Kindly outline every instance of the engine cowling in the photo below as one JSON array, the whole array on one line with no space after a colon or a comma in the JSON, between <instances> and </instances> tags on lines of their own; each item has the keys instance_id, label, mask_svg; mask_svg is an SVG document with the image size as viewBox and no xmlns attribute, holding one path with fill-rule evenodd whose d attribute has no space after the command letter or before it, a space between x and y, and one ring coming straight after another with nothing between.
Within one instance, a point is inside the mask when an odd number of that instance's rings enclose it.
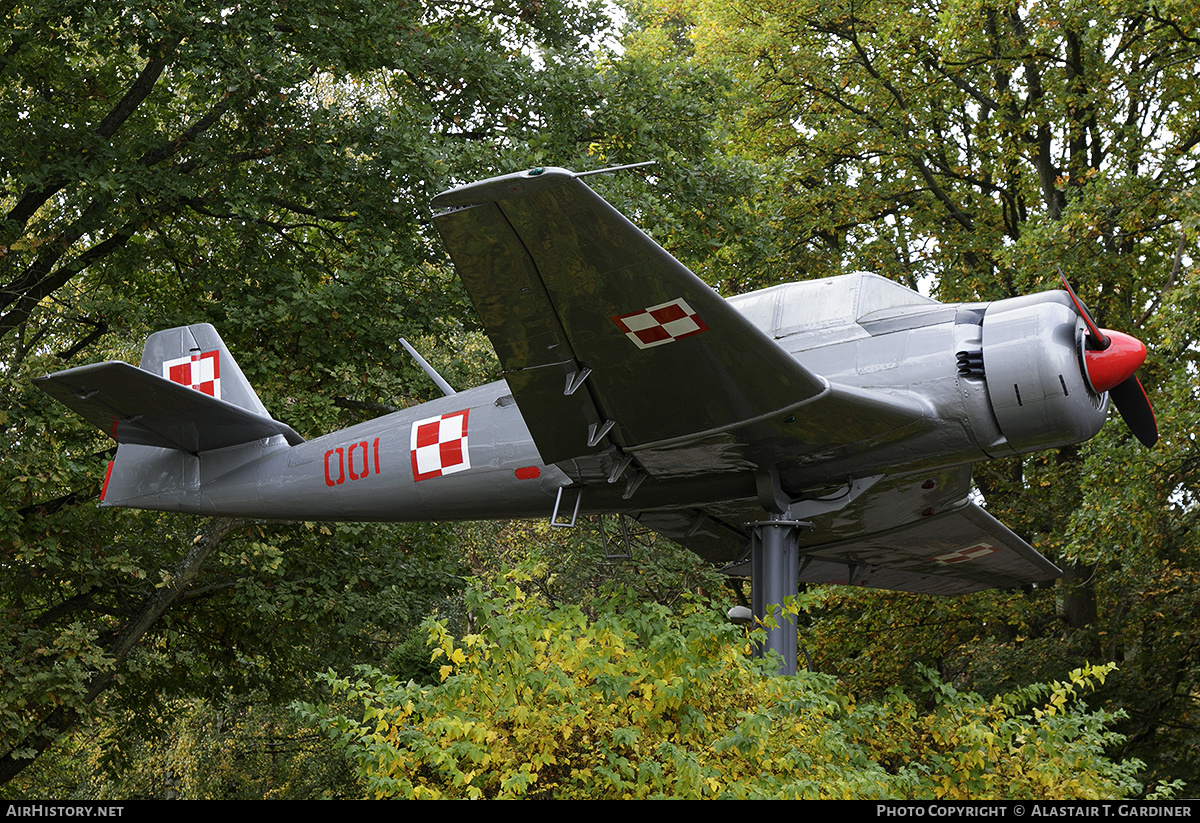
<instances>
[{"instance_id":1,"label":"engine cowling","mask_svg":"<svg viewBox=\"0 0 1200 823\"><path fill-rule=\"evenodd\" d=\"M1108 394L1095 392L1088 381L1084 364L1084 339L1087 327L1064 292L1049 292L990 303L984 316L982 334L982 357L989 401L999 427L1014 452L1023 453L1085 441L1094 436L1104 424L1108 408Z\"/></svg>"}]
</instances>

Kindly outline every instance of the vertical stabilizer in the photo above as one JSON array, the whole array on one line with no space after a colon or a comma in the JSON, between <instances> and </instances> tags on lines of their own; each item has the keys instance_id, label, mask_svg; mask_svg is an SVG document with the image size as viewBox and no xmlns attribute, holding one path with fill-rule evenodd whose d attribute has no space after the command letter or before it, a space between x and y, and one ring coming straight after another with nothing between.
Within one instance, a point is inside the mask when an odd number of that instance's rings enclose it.
<instances>
[{"instance_id":1,"label":"vertical stabilizer","mask_svg":"<svg viewBox=\"0 0 1200 823\"><path fill-rule=\"evenodd\" d=\"M304 442L288 425L272 418L213 327L206 323L159 331L147 339L139 368L117 361L86 365L36 379L39 387L101 429L121 445L107 470L101 494L101 506L123 506L171 511L202 512L200 488L206 476L218 476L271 452Z\"/></svg>"},{"instance_id":2,"label":"vertical stabilizer","mask_svg":"<svg viewBox=\"0 0 1200 823\"><path fill-rule=\"evenodd\" d=\"M141 369L266 417L270 416L259 398L212 325L206 323L174 328L153 333L146 341L140 364Z\"/></svg>"}]
</instances>

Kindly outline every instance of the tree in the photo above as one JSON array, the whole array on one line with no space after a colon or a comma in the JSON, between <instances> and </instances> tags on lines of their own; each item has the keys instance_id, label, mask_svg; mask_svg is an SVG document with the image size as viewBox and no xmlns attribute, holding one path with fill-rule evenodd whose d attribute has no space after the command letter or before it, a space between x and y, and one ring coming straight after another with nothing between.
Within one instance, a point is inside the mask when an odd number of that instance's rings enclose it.
<instances>
[{"instance_id":1,"label":"tree","mask_svg":"<svg viewBox=\"0 0 1200 823\"><path fill-rule=\"evenodd\" d=\"M788 256L793 269L814 274L856 265L913 283L933 279L940 294L956 299L1013 296L1045 281L1058 263L1092 293L1107 292L1093 308L1112 322L1131 326L1169 283L1176 248L1191 249L1188 199L1197 170L1189 155L1200 137L1194 126L1195 48L1189 10L1136 2L1105 6L1037 4L1020 8L973 2L923 4L884 0L785 3L757 0L735 5L702 5L695 36L701 56L739 72L744 82L743 144L775 167L795 240Z\"/></svg>"},{"instance_id":2,"label":"tree","mask_svg":"<svg viewBox=\"0 0 1200 823\"><path fill-rule=\"evenodd\" d=\"M459 565L446 554L454 532L444 527L371 527L214 521L92 509L110 445L32 389L29 378L88 360L114 356L137 362L137 346L152 329L188 322L215 321L269 407L303 433L323 432L427 391L423 377L396 354L396 338L460 334L465 305L450 273L439 266L424 219L429 194L486 164L522 161L530 143L573 146L574 123L547 127L539 91L577 94L575 45L598 18L586 4L549 2L505 11L458 3L314 2L246 6L133 3L7 4L0 39L0 201L0 362L4 363L0 469L10 502L0 514L0 610L0 784L8 781L63 733L108 701L157 705L173 694L262 687L277 701L313 669L379 654L459 583Z\"/></svg>"},{"instance_id":3,"label":"tree","mask_svg":"<svg viewBox=\"0 0 1200 823\"><path fill-rule=\"evenodd\" d=\"M303 714L349 746L365 785L374 797L607 799L667 797L708 798L1113 798L1139 790L1131 776L1139 764L1111 762L1102 751L1114 738L1103 727L1112 718L1084 707L1079 699L1104 678L1110 668L1090 667L1071 672L1067 681L1029 688L992 700L959 692L932 677L933 707L922 707L896 690L875 703L856 703L831 676L807 674L778 678L748 655L750 641L709 605L692 601L673 611L654 603L615 608L603 603L594 622L575 606L548 607L522 589L519 568L491 592L472 588L467 597L478 619L478 631L455 639L438 621L428 624L433 660L441 663L440 684L403 683L368 668L347 679L330 676L337 694L365 709L350 716L323 706L305 705Z\"/></svg>"},{"instance_id":4,"label":"tree","mask_svg":"<svg viewBox=\"0 0 1200 823\"><path fill-rule=\"evenodd\" d=\"M364 795L351 763L321 730L300 726L292 712L265 693L171 699L154 718L157 728L153 735L131 736L123 712L111 712L83 734L72 735L30 766L12 786L22 783L36 787L25 794L63 799L290 799L358 799ZM114 769L113 752L119 752L121 765ZM145 714L146 707L129 709L134 714Z\"/></svg>"},{"instance_id":5,"label":"tree","mask_svg":"<svg viewBox=\"0 0 1200 823\"><path fill-rule=\"evenodd\" d=\"M765 281L867 268L949 300L991 300L1053 287L1060 266L1105 325L1138 333L1151 347L1143 378L1158 410L1163 438L1155 452L1142 452L1118 423L1084 447L978 465L974 478L989 510L1066 569L1056 591L1004 603L981 622L975 605L949 604L904 611L929 630L894 649L900 660L957 648L938 662L957 675L997 689L1063 673L1084 660L1115 659L1123 665L1103 692L1130 712L1130 746L1174 776L1200 777L1189 751L1200 728L1190 699L1200 674L1194 619L1195 409L1195 297L1191 267L1196 255L1199 21L1191 6L1134 1L1105 4L873 0L717 3L688 3L697 60L739 76L738 148L768 168L775 186L758 210L778 216L793 236ZM851 647L881 659L889 654L883 644L838 640L858 629L831 611L812 631L831 630L824 646L842 666ZM1169 756L1145 743L1160 734L1179 744ZM1166 617L1171 631L1154 628Z\"/></svg>"}]
</instances>

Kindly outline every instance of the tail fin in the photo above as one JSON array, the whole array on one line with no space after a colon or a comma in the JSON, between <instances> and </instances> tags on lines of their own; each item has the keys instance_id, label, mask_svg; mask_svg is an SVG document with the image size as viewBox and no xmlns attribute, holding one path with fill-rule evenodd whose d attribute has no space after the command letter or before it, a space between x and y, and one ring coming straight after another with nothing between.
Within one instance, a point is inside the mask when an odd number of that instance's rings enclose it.
<instances>
[{"instance_id":1,"label":"tail fin","mask_svg":"<svg viewBox=\"0 0 1200 823\"><path fill-rule=\"evenodd\" d=\"M36 379L37 386L110 435L120 444L115 460L109 465L102 493L102 505L135 505L142 508L196 512L202 454L226 449L218 463L227 469L258 456L267 443L283 440L294 446L304 440L287 425L272 419L213 327L206 323L156 332L145 343L140 369L116 360L75 368Z\"/></svg>"},{"instance_id":2,"label":"tail fin","mask_svg":"<svg viewBox=\"0 0 1200 823\"><path fill-rule=\"evenodd\" d=\"M144 346L139 368L268 418L269 414L216 331L210 324L196 324L156 332L149 337Z\"/></svg>"}]
</instances>

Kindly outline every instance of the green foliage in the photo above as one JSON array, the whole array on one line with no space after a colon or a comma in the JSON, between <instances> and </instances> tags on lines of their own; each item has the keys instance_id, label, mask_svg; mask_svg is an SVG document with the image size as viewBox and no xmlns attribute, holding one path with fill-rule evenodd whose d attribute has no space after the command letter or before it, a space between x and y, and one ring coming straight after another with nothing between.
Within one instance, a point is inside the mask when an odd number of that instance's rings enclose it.
<instances>
[{"instance_id":1,"label":"green foliage","mask_svg":"<svg viewBox=\"0 0 1200 823\"><path fill-rule=\"evenodd\" d=\"M420 684L435 684L439 678L439 668L430 656L423 631L416 631L389 653L382 669L402 682L413 681Z\"/></svg>"},{"instance_id":2,"label":"green foliage","mask_svg":"<svg viewBox=\"0 0 1200 823\"><path fill-rule=\"evenodd\" d=\"M768 196L762 165L746 158L735 144L729 124L742 103L735 74L712 64L697 64L688 34L688 18L670 4L626 3L629 22L622 38L620 55L603 55L592 87L595 92L594 111L589 109L588 153L609 164L657 159L649 187L632 175L614 177L601 183L601 193L623 213L636 216L637 221L654 239L715 288L728 296L767 284L762 281L778 276L768 270L779 244L778 226L765 211Z\"/></svg>"},{"instance_id":3,"label":"green foliage","mask_svg":"<svg viewBox=\"0 0 1200 823\"><path fill-rule=\"evenodd\" d=\"M39 760L21 779L38 786L24 795L12 791L9 797L49 796L61 799L92 800L123 799L359 799L363 793L345 756L318 730L299 725L293 713L268 702L262 693L238 697L192 698L171 701L154 718L157 728L154 734L132 739L123 731L124 724L119 716L100 728L72 736L60 750ZM109 761L115 748L122 752L118 766Z\"/></svg>"},{"instance_id":4,"label":"green foliage","mask_svg":"<svg viewBox=\"0 0 1200 823\"><path fill-rule=\"evenodd\" d=\"M1138 0L1103 5L1038 3L1009 8L976 1L918 4L897 0L710 3L690 3L698 58L738 75L742 104L737 122L738 145L772 168L779 193L771 202L793 236L787 255L794 271L815 275L855 268L874 271L908 283L929 280L945 299L989 299L1020 294L1048 281L1057 264L1091 296L1104 293L1091 307L1112 323L1128 325L1165 284L1182 233L1194 254L1192 194L1196 170L1186 157L1195 143L1196 95L1194 13Z\"/></svg>"},{"instance_id":5,"label":"green foliage","mask_svg":"<svg viewBox=\"0 0 1200 823\"><path fill-rule=\"evenodd\" d=\"M550 607L524 593L516 575L501 583L496 593L469 592L478 632L456 639L436 620L428 624L433 661L440 663L441 684L423 687L362 667L352 679L326 675L336 694L365 707L360 720L324 706L300 706L305 722L319 722L350 749L369 792L376 797L439 798L967 798L1097 798L1126 796L1140 789L1133 776L1139 764L1111 762L1103 751L1118 738L1105 727L1114 717L1087 709L1080 698L1104 681L1113 667L1087 667L1071 672L1066 681L1028 687L991 700L951 688L929 671L930 700L919 704L895 689L874 703L856 703L842 685L827 675L769 676L761 663L747 656L749 639L706 605L690 601L673 611L655 603L627 607L617 613L601 606L593 622L576 606Z\"/></svg>"},{"instance_id":6,"label":"green foliage","mask_svg":"<svg viewBox=\"0 0 1200 823\"><path fill-rule=\"evenodd\" d=\"M591 602L656 602L671 608L690 593L714 597L726 588L726 578L695 554L643 528L629 519L607 516L582 519L574 529L554 528L546 521L512 521L500 524L475 524L462 531L459 547L475 578L489 579L511 568L521 567L525 586L551 604L577 604L588 610ZM622 524L629 531L626 544Z\"/></svg>"},{"instance_id":7,"label":"green foliage","mask_svg":"<svg viewBox=\"0 0 1200 823\"><path fill-rule=\"evenodd\" d=\"M551 2L479 16L472 4L310 1L277 6L176 5L148 2L6 4L0 18L0 319L0 479L10 498L0 517L0 779L4 784L77 724L121 718L104 739L130 740L152 731L150 718L178 695L267 690L275 700L306 690L308 672L378 658L459 586L460 565L448 555L455 531L439 526L340 526L217 521L93 508L112 444L30 386L31 377L102 358L137 361L140 343L152 330L184 323L214 321L272 412L305 434L321 433L421 397L429 383L397 345L400 335L441 343L470 325L465 299L427 231L428 198L452 181L524 162L530 140L570 156L578 145L573 126L547 116L546 92L573 95L591 55L575 48L601 20L586 3ZM477 378L482 368L469 360L448 371ZM461 357L476 357L479 346L464 345Z\"/></svg>"}]
</instances>

